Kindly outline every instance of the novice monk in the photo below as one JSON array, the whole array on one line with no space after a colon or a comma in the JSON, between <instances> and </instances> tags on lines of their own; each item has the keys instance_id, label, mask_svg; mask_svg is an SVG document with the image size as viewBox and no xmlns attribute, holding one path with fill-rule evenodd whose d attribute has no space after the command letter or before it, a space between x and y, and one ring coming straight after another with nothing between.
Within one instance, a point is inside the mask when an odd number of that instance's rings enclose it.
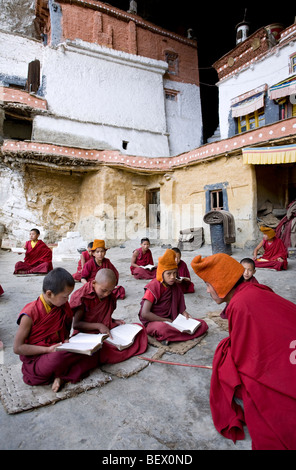
<instances>
[{"instance_id":1,"label":"novice monk","mask_svg":"<svg viewBox=\"0 0 296 470\"><path fill-rule=\"evenodd\" d=\"M108 333L112 338L112 328L124 323L122 320L116 320L111 317L116 307L116 299L113 292L117 282L116 276L111 269L100 269L97 274L94 281L90 281L72 294L70 302L70 305L74 312L74 334L79 331L87 333ZM116 363L121 362L133 356L145 352L147 348L148 342L146 331L143 327L142 329L136 336L133 344L129 347L120 351L113 345L104 342L102 347L99 351L99 363Z\"/></svg>"},{"instance_id":2,"label":"novice monk","mask_svg":"<svg viewBox=\"0 0 296 470\"><path fill-rule=\"evenodd\" d=\"M219 306L226 301L229 327L229 336L219 343L214 356L210 392L210 406L215 427L225 437L235 441L244 438L243 424L247 425L252 441L252 449L257 450L296 450L295 424L296 420L296 367L295 362L296 328L296 305L274 293L270 288L264 285L245 282L243 277L244 269L242 265L228 255L220 253L202 259L200 255L194 258L191 265L196 274L206 283L207 291ZM239 404L240 399L243 403L243 409Z\"/></svg>"},{"instance_id":3,"label":"novice monk","mask_svg":"<svg viewBox=\"0 0 296 470\"><path fill-rule=\"evenodd\" d=\"M106 268L110 269L115 273L118 285L119 273L115 267L108 258L105 258L106 253L107 249L104 240L95 239L91 248L92 258L86 262L82 270L81 275L81 280L82 284L84 284L95 279L96 273L101 269ZM123 299L125 298L125 290L123 286L116 286L114 289L114 293L116 298Z\"/></svg>"},{"instance_id":4,"label":"novice monk","mask_svg":"<svg viewBox=\"0 0 296 470\"><path fill-rule=\"evenodd\" d=\"M282 270L286 270L288 264L287 259L288 255L287 250L283 242L280 238L277 238L275 232L272 228L261 226L260 229L263 234L263 239L255 249L253 254L256 267L263 268L269 268L274 269L278 271ZM264 252L263 257L257 258L257 253L262 246L264 248Z\"/></svg>"},{"instance_id":5,"label":"novice monk","mask_svg":"<svg viewBox=\"0 0 296 470\"><path fill-rule=\"evenodd\" d=\"M82 270L86 262L90 260L92 256L92 252L93 242L90 242L87 247L87 250L83 251L80 256L80 258L78 262L77 272L76 273L72 275L76 282L77 281L81 281L81 276Z\"/></svg>"},{"instance_id":6,"label":"novice monk","mask_svg":"<svg viewBox=\"0 0 296 470\"><path fill-rule=\"evenodd\" d=\"M135 250L134 251L132 256L130 270L135 279L154 279L156 275L156 267L152 269L144 269L143 266L154 265L153 258L150 248L150 240L147 238L141 238L141 247Z\"/></svg>"},{"instance_id":7,"label":"novice monk","mask_svg":"<svg viewBox=\"0 0 296 470\"><path fill-rule=\"evenodd\" d=\"M249 258L245 258L240 261L240 263L244 269L243 278L244 276L244 282L247 282L254 283L258 284L258 280L254 277L254 275L256 271L255 267L255 263L253 259Z\"/></svg>"},{"instance_id":8,"label":"novice monk","mask_svg":"<svg viewBox=\"0 0 296 470\"><path fill-rule=\"evenodd\" d=\"M202 323L193 335L182 333L165 322L171 323L181 312L188 319L190 316L186 310L184 295L176 281L178 267L175 258L175 253L172 249L167 249L163 256L159 258L156 277L155 279L145 286L145 293L141 303L141 308L139 314L139 318L146 328L148 335L154 336L159 341L168 344L172 341L185 341L203 335L209 326L202 320L198 320Z\"/></svg>"},{"instance_id":9,"label":"novice monk","mask_svg":"<svg viewBox=\"0 0 296 470\"><path fill-rule=\"evenodd\" d=\"M181 259L181 251L176 247L172 248L172 250L176 252L176 262L178 266L178 276L176 281L180 286L183 293L194 293L195 291L194 285L191 281L190 273L186 263L182 260ZM180 278L184 278L185 279L180 279Z\"/></svg>"},{"instance_id":10,"label":"novice monk","mask_svg":"<svg viewBox=\"0 0 296 470\"><path fill-rule=\"evenodd\" d=\"M40 235L40 231L35 228L30 231L30 240L26 242L23 247L26 251L25 257L23 262L17 262L15 266L14 274L45 274L53 269L52 262L52 251L43 241L38 239Z\"/></svg>"},{"instance_id":11,"label":"novice monk","mask_svg":"<svg viewBox=\"0 0 296 470\"><path fill-rule=\"evenodd\" d=\"M14 340L14 352L19 355L23 363L22 368L24 382L29 385L41 385L53 383L52 390L57 393L63 383L68 381L75 383L81 379L90 370L97 366L98 358L96 354L89 356L62 351L56 351L57 346L68 340L72 323L73 315L68 302L69 296L73 290L75 282L71 274L62 268L56 268L46 275L43 282L43 292L38 299L26 305L22 310L17 321L19 327Z\"/></svg>"}]
</instances>

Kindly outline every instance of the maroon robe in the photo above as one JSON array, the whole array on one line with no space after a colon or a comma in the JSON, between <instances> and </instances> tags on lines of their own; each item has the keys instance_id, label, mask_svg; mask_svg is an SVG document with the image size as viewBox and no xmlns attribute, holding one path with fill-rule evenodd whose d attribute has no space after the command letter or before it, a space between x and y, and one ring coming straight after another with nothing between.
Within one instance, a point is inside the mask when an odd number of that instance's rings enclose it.
<instances>
[{"instance_id":1,"label":"maroon robe","mask_svg":"<svg viewBox=\"0 0 296 470\"><path fill-rule=\"evenodd\" d=\"M41 354L30 356L21 355L23 379L26 384L31 385L40 385L49 384L53 382L55 378L59 378L65 381L75 383L85 376L89 370L93 369L98 363L98 355L88 356L62 351L56 351L49 353ZM23 315L28 315L32 321L32 327L29 336L26 341L27 344L43 346L48 346L62 342L69 337L73 314L68 302L60 307L54 307L48 314L40 298L26 305L22 310L18 318L17 323L19 324Z\"/></svg>"},{"instance_id":2,"label":"maroon robe","mask_svg":"<svg viewBox=\"0 0 296 470\"><path fill-rule=\"evenodd\" d=\"M77 272L72 275L75 280L77 281L81 281L81 274L82 272L81 257L78 262L77 271ZM83 252L82 253L83 258L84 256L85 262L85 263L91 259L92 255L91 256L87 250Z\"/></svg>"},{"instance_id":3,"label":"maroon robe","mask_svg":"<svg viewBox=\"0 0 296 470\"><path fill-rule=\"evenodd\" d=\"M14 274L18 274L20 270L25 274L46 274L53 269L52 260L52 250L41 240L37 240L36 244L33 249L30 240L26 242L26 252L25 257L23 262L17 262L15 266Z\"/></svg>"},{"instance_id":4,"label":"maroon robe","mask_svg":"<svg viewBox=\"0 0 296 470\"><path fill-rule=\"evenodd\" d=\"M190 279L191 279L190 273L186 263L182 260L181 259L178 265L178 276L182 277L186 277ZM180 286L183 293L194 293L195 291L194 285L191 281L183 280L182 281L179 285Z\"/></svg>"},{"instance_id":5,"label":"maroon robe","mask_svg":"<svg viewBox=\"0 0 296 470\"><path fill-rule=\"evenodd\" d=\"M112 318L112 314L116 308L116 298L113 293L103 299L99 299L93 287L92 282L88 282L72 294L70 301L70 305L75 314L75 310L82 307L84 311L83 321L94 323L102 323L111 330L118 325ZM103 347L98 351L99 357L99 363L119 363L133 356L144 353L147 349L148 341L147 334L144 327L136 336L133 344L129 347L120 351L114 346L103 341ZM98 331L91 331L88 333L98 333ZM76 329L73 334L78 332Z\"/></svg>"},{"instance_id":6,"label":"maroon robe","mask_svg":"<svg viewBox=\"0 0 296 470\"><path fill-rule=\"evenodd\" d=\"M153 257L150 249L149 249L144 253L141 247L140 249L134 250L139 252L139 254L136 260L136 264L140 267L138 268L131 266L130 267L131 273L134 277L136 279L147 279L145 280L154 279L156 276L156 267L151 270L144 269L139 266L143 266L150 265L148 264L154 265Z\"/></svg>"},{"instance_id":7,"label":"maroon robe","mask_svg":"<svg viewBox=\"0 0 296 470\"><path fill-rule=\"evenodd\" d=\"M151 308L151 312L163 318L173 320L177 317L179 313L183 313L186 309L184 295L178 284L174 284L171 286L166 287L156 279L145 286L145 290L149 290L155 299ZM147 334L155 337L159 341L184 341L198 337L204 334L207 330L208 326L204 320L197 319L201 322L200 326L192 336L187 333L182 333L164 321L148 321L142 317L142 309L145 299L143 298L141 302L141 306L139 314L139 318L147 330Z\"/></svg>"},{"instance_id":8,"label":"maroon robe","mask_svg":"<svg viewBox=\"0 0 296 470\"><path fill-rule=\"evenodd\" d=\"M272 242L268 240L264 240L263 244L264 252L262 259L265 259L269 261L263 261L255 260L255 264L256 268L268 268L275 269L278 271L282 270L286 270L288 265L287 260L288 255L287 250L282 240L278 238L274 238ZM277 260L280 256L284 261L282 262Z\"/></svg>"},{"instance_id":9,"label":"maroon robe","mask_svg":"<svg viewBox=\"0 0 296 470\"><path fill-rule=\"evenodd\" d=\"M81 277L89 281L94 280L96 275L99 270L105 268L110 269L115 273L117 284L119 279L119 273L115 267L108 258L104 258L101 267L97 264L93 256L84 266L81 273ZM123 286L116 286L113 292L117 299L125 299L125 290Z\"/></svg>"},{"instance_id":10,"label":"maroon robe","mask_svg":"<svg viewBox=\"0 0 296 470\"><path fill-rule=\"evenodd\" d=\"M3 295L4 291L1 285L0 286L0 296Z\"/></svg>"},{"instance_id":11,"label":"maroon robe","mask_svg":"<svg viewBox=\"0 0 296 470\"><path fill-rule=\"evenodd\" d=\"M235 441L244 438L243 424L247 425L252 441L252 449L257 450L281 450L285 449L296 450L296 435L295 431L296 413L296 367L295 363L296 317L296 305L274 293L270 288L261 284L253 284L246 282L237 287L227 309L229 328L229 336L220 342L214 354L210 393L210 406L215 427L225 437ZM233 397L242 398L244 410L237 404Z\"/></svg>"}]
</instances>

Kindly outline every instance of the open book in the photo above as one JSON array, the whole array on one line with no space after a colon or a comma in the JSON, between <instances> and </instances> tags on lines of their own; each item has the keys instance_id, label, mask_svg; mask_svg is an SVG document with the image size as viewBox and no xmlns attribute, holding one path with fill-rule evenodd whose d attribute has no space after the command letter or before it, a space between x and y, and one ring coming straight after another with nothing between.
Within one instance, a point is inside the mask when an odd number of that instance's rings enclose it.
<instances>
[{"instance_id":1,"label":"open book","mask_svg":"<svg viewBox=\"0 0 296 470\"><path fill-rule=\"evenodd\" d=\"M95 352L102 347L103 342L108 336L108 334L92 334L84 333L80 332L70 338L68 343L64 343L56 348L58 350L62 350L70 352L78 353L80 354L91 355Z\"/></svg>"},{"instance_id":2,"label":"open book","mask_svg":"<svg viewBox=\"0 0 296 470\"><path fill-rule=\"evenodd\" d=\"M192 318L186 318L183 314L179 314L173 322L165 322L167 323L171 326L172 326L181 332L187 333L189 334L193 334L201 324L202 323L197 320Z\"/></svg>"},{"instance_id":3,"label":"open book","mask_svg":"<svg viewBox=\"0 0 296 470\"><path fill-rule=\"evenodd\" d=\"M137 324L123 324L111 329L112 338L108 337L105 341L115 346L118 350L122 350L127 348L132 345L137 334L141 331L143 327Z\"/></svg>"},{"instance_id":4,"label":"open book","mask_svg":"<svg viewBox=\"0 0 296 470\"><path fill-rule=\"evenodd\" d=\"M145 269L151 270L157 267L154 265L149 264L144 266L139 266Z\"/></svg>"},{"instance_id":5,"label":"open book","mask_svg":"<svg viewBox=\"0 0 296 470\"><path fill-rule=\"evenodd\" d=\"M191 281L191 279L187 277L178 276L176 279L179 281Z\"/></svg>"}]
</instances>

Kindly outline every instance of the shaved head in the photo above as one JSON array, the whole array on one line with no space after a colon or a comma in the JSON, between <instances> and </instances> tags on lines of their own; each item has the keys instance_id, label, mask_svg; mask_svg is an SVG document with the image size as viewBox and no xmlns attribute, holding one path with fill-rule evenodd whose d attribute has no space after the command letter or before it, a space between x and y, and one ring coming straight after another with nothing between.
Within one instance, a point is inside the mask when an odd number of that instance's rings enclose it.
<instances>
[{"instance_id":1,"label":"shaved head","mask_svg":"<svg viewBox=\"0 0 296 470\"><path fill-rule=\"evenodd\" d=\"M106 282L114 284L114 286L116 285L117 281L115 273L110 269L104 268L98 271L95 278L95 282L96 282L99 284L106 283Z\"/></svg>"}]
</instances>

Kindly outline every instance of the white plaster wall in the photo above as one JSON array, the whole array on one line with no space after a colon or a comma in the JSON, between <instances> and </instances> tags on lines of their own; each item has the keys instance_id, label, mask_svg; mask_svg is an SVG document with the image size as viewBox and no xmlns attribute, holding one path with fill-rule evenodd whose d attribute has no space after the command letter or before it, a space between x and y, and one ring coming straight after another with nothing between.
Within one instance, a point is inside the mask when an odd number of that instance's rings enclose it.
<instances>
[{"instance_id":1,"label":"white plaster wall","mask_svg":"<svg viewBox=\"0 0 296 470\"><path fill-rule=\"evenodd\" d=\"M169 137L170 155L177 155L191 150L198 147L202 144L202 118L201 109L200 88L193 84L189 84L165 80L165 88L178 91L176 101L166 99L166 105L167 127Z\"/></svg>"},{"instance_id":2,"label":"white plaster wall","mask_svg":"<svg viewBox=\"0 0 296 470\"><path fill-rule=\"evenodd\" d=\"M259 86L266 84L271 86L290 76L289 65L289 56L296 52L296 45L294 41L281 48L277 47L272 50L265 58L253 64L239 74L218 83L219 91L219 116L221 139L228 138L229 125L228 120L231 107L231 100L236 97Z\"/></svg>"},{"instance_id":3,"label":"white plaster wall","mask_svg":"<svg viewBox=\"0 0 296 470\"><path fill-rule=\"evenodd\" d=\"M42 43L36 40L27 38L23 36L9 33L9 32L0 31L0 82L1 80L1 75L15 76L26 80L28 71L28 64L37 58L42 64L43 51L43 47Z\"/></svg>"},{"instance_id":4,"label":"white plaster wall","mask_svg":"<svg viewBox=\"0 0 296 470\"><path fill-rule=\"evenodd\" d=\"M168 156L168 141L166 133L166 120L163 87L163 75L167 67L167 63L116 51L93 44L89 44L78 40L74 43L67 42L56 49L47 47L45 51L43 72L44 80L43 87L49 110L60 121L49 124L53 130L58 127L59 133L68 135L68 145L72 145L70 134L86 136L91 135L92 139L98 146L101 141L105 147L121 149L123 140L129 141L127 153L148 156ZM45 121L39 117L34 124L34 138L41 138ZM65 119L71 119L71 126ZM88 132L85 125L89 127Z\"/></svg>"}]
</instances>

